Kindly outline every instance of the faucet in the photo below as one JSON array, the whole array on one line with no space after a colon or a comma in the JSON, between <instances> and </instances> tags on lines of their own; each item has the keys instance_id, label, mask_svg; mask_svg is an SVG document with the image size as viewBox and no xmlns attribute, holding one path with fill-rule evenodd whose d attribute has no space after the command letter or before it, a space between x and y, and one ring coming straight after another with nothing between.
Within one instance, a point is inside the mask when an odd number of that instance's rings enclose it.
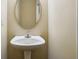
<instances>
[{"instance_id":1,"label":"faucet","mask_svg":"<svg viewBox=\"0 0 79 59\"><path fill-rule=\"evenodd\" d=\"M25 38L30 38L31 36L28 32L27 35L26 34Z\"/></svg>"}]
</instances>

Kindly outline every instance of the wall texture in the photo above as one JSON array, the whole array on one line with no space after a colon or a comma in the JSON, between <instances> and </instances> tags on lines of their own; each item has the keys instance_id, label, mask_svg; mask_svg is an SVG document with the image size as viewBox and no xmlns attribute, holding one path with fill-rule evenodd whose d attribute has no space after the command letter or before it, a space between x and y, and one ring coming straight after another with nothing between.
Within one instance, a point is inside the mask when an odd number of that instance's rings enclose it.
<instances>
[{"instance_id":1,"label":"wall texture","mask_svg":"<svg viewBox=\"0 0 79 59\"><path fill-rule=\"evenodd\" d=\"M23 59L24 55L23 57L23 51L16 49L12 47L11 46L9 42L13 37L13 36L18 35L26 35L27 29L26 30L21 28L17 23L14 17L13 10L14 12L14 7L16 0L8 0L8 47L7 45L8 50L7 51L8 59ZM47 0L40 0L42 5L42 15L41 20L34 28L30 30L30 34L35 35L41 35L46 41L45 47L44 45L43 47L38 49L32 50L32 59L47 59L48 57L47 48L47 44L48 40L47 42L48 38L48 31L47 27L48 29L47 24L48 26L47 21L48 18L46 17L48 17L47 12ZM28 23L31 24L33 23Z\"/></svg>"},{"instance_id":2,"label":"wall texture","mask_svg":"<svg viewBox=\"0 0 79 59\"><path fill-rule=\"evenodd\" d=\"M49 16L48 20L49 18L48 23L49 27L48 25L49 29L48 28L49 35L49 39L48 46L49 44L48 48L49 47L48 53L49 51L48 55L49 55L48 59L76 59L77 57L77 52L76 54L77 50L77 44L76 46L77 42L77 34L76 36L77 32L76 34L77 28L77 21L76 8L77 8L76 4L76 0L48 0L48 18Z\"/></svg>"}]
</instances>

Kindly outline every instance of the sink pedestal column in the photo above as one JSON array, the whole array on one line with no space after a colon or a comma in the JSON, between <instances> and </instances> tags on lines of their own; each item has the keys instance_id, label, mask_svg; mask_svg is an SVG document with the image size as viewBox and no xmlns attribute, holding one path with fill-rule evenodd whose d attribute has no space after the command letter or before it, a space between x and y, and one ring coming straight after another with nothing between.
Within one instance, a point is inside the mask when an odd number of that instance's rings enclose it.
<instances>
[{"instance_id":1,"label":"sink pedestal column","mask_svg":"<svg viewBox=\"0 0 79 59\"><path fill-rule=\"evenodd\" d=\"M29 51L24 51L24 59L31 59L31 50Z\"/></svg>"}]
</instances>

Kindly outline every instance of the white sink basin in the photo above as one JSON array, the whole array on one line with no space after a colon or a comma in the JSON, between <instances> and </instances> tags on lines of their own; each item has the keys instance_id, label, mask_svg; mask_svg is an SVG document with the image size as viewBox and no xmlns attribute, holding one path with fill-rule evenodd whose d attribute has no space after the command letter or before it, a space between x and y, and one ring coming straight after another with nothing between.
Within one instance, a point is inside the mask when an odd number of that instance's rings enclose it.
<instances>
[{"instance_id":1,"label":"white sink basin","mask_svg":"<svg viewBox=\"0 0 79 59\"><path fill-rule=\"evenodd\" d=\"M45 44L45 40L40 36L32 36L29 38L24 37L26 36L15 36L10 42L13 47L21 49L32 49L38 47L39 47Z\"/></svg>"}]
</instances>

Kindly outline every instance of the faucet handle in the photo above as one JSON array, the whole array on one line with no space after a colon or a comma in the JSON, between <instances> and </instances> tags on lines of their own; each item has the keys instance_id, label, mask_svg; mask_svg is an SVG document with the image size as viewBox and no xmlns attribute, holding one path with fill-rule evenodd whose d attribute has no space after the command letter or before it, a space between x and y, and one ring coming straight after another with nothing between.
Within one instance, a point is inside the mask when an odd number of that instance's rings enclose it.
<instances>
[{"instance_id":1,"label":"faucet handle","mask_svg":"<svg viewBox=\"0 0 79 59\"><path fill-rule=\"evenodd\" d=\"M28 34L24 37L29 38L32 36L29 34Z\"/></svg>"}]
</instances>

